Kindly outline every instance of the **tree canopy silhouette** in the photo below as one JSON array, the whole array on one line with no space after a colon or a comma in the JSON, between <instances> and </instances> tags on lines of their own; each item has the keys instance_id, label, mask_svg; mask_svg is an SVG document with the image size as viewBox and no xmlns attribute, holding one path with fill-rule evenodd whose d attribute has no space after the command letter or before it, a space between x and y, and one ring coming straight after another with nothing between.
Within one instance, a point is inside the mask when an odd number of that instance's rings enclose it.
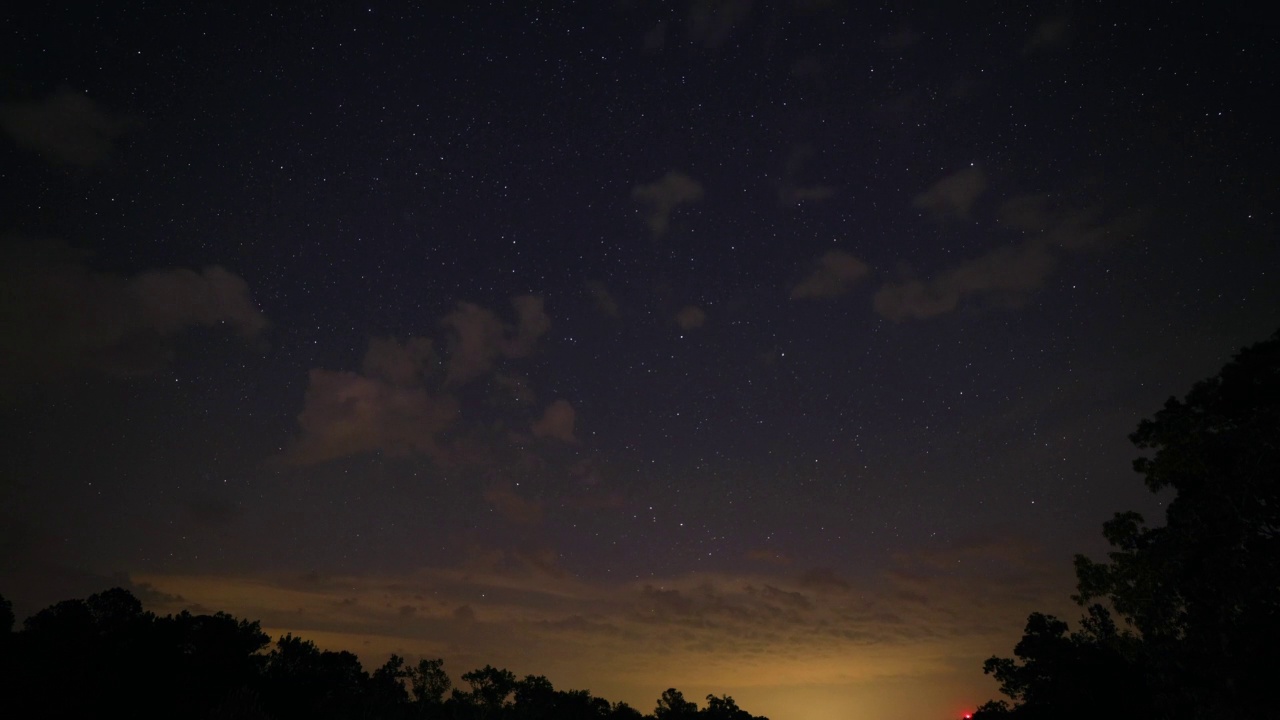
<instances>
[{"instance_id":1,"label":"tree canopy silhouette","mask_svg":"<svg viewBox=\"0 0 1280 720\"><path fill-rule=\"evenodd\" d=\"M262 720L374 718L398 720L656 720L621 702L612 703L585 690L557 690L546 677L529 675L519 682L511 671L487 665L460 676L469 689L453 688L442 659L421 658L414 666L395 654L370 675L351 652L322 650L313 643L287 633L272 645L257 623L240 620L228 614L155 616L125 589L114 588L81 600L65 600L36 613L14 634L11 605L0 595L0 717L51 718L119 716ZM709 706L701 712L676 689L668 689L660 697L657 708L678 713L664 715L666 719L761 720L739 709L730 696L708 696Z\"/></svg>"},{"instance_id":2,"label":"tree canopy silhouette","mask_svg":"<svg viewBox=\"0 0 1280 720\"><path fill-rule=\"evenodd\" d=\"M1013 659L992 657L983 668L1016 704L988 703L974 717L1005 715L1039 718L1097 716L1101 708L1108 716L1183 719L1260 719L1274 716L1269 691L1274 671L1269 661L1280 642L1280 330L1265 341L1241 350L1217 375L1197 383L1182 401L1172 396L1152 418L1143 420L1129 438L1139 449L1153 452L1134 461L1134 468L1153 492L1173 490L1163 527L1147 527L1138 512L1120 512L1104 525L1104 535L1113 548L1104 562L1076 556L1077 603L1089 607L1081 632L1068 634L1065 622L1033 613ZM1125 621L1121 628L1112 619L1112 611Z\"/></svg>"}]
</instances>

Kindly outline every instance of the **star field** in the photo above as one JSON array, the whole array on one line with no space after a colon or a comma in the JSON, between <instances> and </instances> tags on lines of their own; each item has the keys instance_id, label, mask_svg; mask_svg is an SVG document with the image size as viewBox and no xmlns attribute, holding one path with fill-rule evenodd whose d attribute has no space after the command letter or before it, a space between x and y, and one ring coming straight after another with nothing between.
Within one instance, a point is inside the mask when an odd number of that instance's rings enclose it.
<instances>
[{"instance_id":1,"label":"star field","mask_svg":"<svg viewBox=\"0 0 1280 720\"><path fill-rule=\"evenodd\" d=\"M1100 523L1124 508L1159 517L1162 505L1130 471L1135 423L1280 325L1275 123L1277 44L1257 20L1238 9L891 5L697 0L563 4L151 7L21 7L5 22L0 96L0 409L0 589L22 617L52 602L122 584L156 611L225 610L381 662L387 654L444 658L455 674L489 662L648 708L671 685L694 697L729 692L751 711L778 718L949 716L994 694L981 660L1008 649L1032 609L1072 616L1071 554L1101 552Z\"/></svg>"}]
</instances>

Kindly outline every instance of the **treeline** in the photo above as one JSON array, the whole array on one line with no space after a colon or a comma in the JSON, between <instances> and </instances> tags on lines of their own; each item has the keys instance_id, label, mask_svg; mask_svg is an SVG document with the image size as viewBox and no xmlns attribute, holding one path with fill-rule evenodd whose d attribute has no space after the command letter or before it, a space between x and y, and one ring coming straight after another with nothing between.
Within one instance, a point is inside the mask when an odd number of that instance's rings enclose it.
<instances>
[{"instance_id":1,"label":"treeline","mask_svg":"<svg viewBox=\"0 0 1280 720\"><path fill-rule=\"evenodd\" d=\"M454 687L440 659L423 659L414 665L395 655L370 674L352 652L321 651L314 643L288 634L273 643L258 624L226 614L194 615L188 612L162 617L147 611L129 591L116 588L82 599L62 601L29 617L17 633L11 604L0 596L0 718L166 717L217 720L369 719L404 720L760 720L739 708L731 697L710 695L702 709L672 688L662 693L653 712L647 715L623 702L612 703L585 690L557 690L546 677L530 675L518 680L511 671L486 666L460 676L466 687Z\"/></svg>"},{"instance_id":2,"label":"treeline","mask_svg":"<svg viewBox=\"0 0 1280 720\"><path fill-rule=\"evenodd\" d=\"M1012 702L990 701L972 716L976 719L1136 718L1158 720L1267 720L1280 716L1274 696L1280 646L1280 334L1243 350L1215 376L1196 384L1183 401L1172 397L1153 418L1142 421L1130 439L1138 448L1152 453L1133 462L1151 492L1173 491L1163 526L1148 528L1136 512L1117 513L1103 528L1112 550L1104 563L1076 556L1077 594L1072 598L1086 610L1076 631L1054 616L1032 613L1012 658L991 657L984 667Z\"/></svg>"}]
</instances>

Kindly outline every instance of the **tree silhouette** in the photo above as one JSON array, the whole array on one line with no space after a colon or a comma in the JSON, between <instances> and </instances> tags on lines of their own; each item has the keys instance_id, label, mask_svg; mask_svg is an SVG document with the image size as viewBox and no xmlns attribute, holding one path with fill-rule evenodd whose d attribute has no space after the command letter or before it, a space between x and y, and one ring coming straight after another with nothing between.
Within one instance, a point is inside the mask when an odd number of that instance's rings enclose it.
<instances>
[{"instance_id":1,"label":"tree silhouette","mask_svg":"<svg viewBox=\"0 0 1280 720\"><path fill-rule=\"evenodd\" d=\"M686 700L681 692L674 688L669 688L661 694L653 715L659 720L690 720L697 717L698 709L696 703Z\"/></svg>"},{"instance_id":2,"label":"tree silhouette","mask_svg":"<svg viewBox=\"0 0 1280 720\"><path fill-rule=\"evenodd\" d=\"M1280 647L1280 330L1269 339L1240 351L1216 376L1195 384L1183 401L1171 397L1154 417L1142 421L1129 439L1140 449L1155 451L1133 463L1152 492L1173 490L1163 527L1148 528L1137 512L1118 513L1104 525L1104 535L1113 548L1106 563L1075 557L1079 605L1102 601L1124 619L1126 630L1119 630L1102 605L1091 605L1083 632L1068 635L1065 622L1034 614L1015 653L1021 661L992 657L983 669L1000 680L1002 692L1018 702L1006 712L1019 717L1066 717L1054 713L1083 712L1082 698L1130 717L1236 719L1272 717L1269 692L1274 670L1266 660ZM1001 714L1000 704L987 704L981 716Z\"/></svg>"},{"instance_id":3,"label":"tree silhouette","mask_svg":"<svg viewBox=\"0 0 1280 720\"><path fill-rule=\"evenodd\" d=\"M406 671L418 716L423 717L436 717L441 715L446 693L451 689L451 682L443 667L444 663L443 659L430 659L422 658L417 665Z\"/></svg>"},{"instance_id":4,"label":"tree silhouette","mask_svg":"<svg viewBox=\"0 0 1280 720\"><path fill-rule=\"evenodd\" d=\"M323 651L312 642L287 633L273 644L257 623L238 619L228 614L194 615L186 611L161 618L144 610L140 602L126 590L115 588L82 599L61 601L28 617L18 633L1 613L0 617L0 718L137 717L187 717L211 720L318 720L356 718L391 720L641 720L755 720L728 696L708 695L708 707L702 712L673 688L661 694L655 719L623 703L612 703L585 690L557 691L546 677L532 674L517 682L512 672L487 665L461 676L470 690L453 689L440 659L422 659L412 667L395 654L371 674L364 671L357 656L347 651ZM9 612L9 605L0 595L0 611Z\"/></svg>"},{"instance_id":5,"label":"tree silhouette","mask_svg":"<svg viewBox=\"0 0 1280 720\"><path fill-rule=\"evenodd\" d=\"M15 623L15 617L11 602L2 595L0 595L0 636L11 634Z\"/></svg>"}]
</instances>

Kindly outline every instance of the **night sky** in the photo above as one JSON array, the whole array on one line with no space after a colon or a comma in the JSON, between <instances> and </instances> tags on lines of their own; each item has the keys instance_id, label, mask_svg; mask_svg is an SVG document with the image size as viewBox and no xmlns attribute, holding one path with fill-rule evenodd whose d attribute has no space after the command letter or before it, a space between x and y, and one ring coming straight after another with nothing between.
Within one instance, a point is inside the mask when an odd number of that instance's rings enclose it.
<instances>
[{"instance_id":1,"label":"night sky","mask_svg":"<svg viewBox=\"0 0 1280 720\"><path fill-rule=\"evenodd\" d=\"M362 4L118 3L6 10L0 37L0 585L21 618L56 601L124 585L156 612L224 610L381 664L389 654L443 658L454 676L487 663L651 710L662 689L732 695L744 709L779 720L954 717L999 693L982 660L1010 652L1032 610L1074 618L1072 554L1105 552L1100 523L1128 508L1160 521L1162 499L1144 490L1126 436L1141 419L1280 326L1279 155L1275 135L1280 54L1273 26L1233 4L1133 11L1124 3L899 5L816 0L632 2Z\"/></svg>"}]
</instances>

